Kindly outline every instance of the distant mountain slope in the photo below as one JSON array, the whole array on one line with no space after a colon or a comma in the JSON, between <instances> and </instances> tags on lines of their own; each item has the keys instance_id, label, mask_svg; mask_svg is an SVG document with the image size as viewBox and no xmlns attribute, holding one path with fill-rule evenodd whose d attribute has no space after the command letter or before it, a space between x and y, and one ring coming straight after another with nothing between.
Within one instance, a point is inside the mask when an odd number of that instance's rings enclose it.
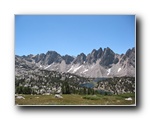
<instances>
[{"instance_id":1,"label":"distant mountain slope","mask_svg":"<svg viewBox=\"0 0 150 120\"><path fill-rule=\"evenodd\" d=\"M76 74L77 75L87 77L95 77L93 78L102 77L113 77L130 76L134 77L135 75L135 48L129 49L128 49L126 53L121 55L114 53L109 47L102 49L102 48L91 50L93 51L86 56L84 53L82 53L76 56L78 57L73 57L69 55L62 56L58 53L55 51L48 51L45 55L44 53L35 55L35 56L31 54L26 56L20 56L16 55L15 58L15 72L16 76L19 75L25 75L26 72L31 72L39 70L37 69L44 70L55 71L59 72Z\"/></svg>"}]
</instances>

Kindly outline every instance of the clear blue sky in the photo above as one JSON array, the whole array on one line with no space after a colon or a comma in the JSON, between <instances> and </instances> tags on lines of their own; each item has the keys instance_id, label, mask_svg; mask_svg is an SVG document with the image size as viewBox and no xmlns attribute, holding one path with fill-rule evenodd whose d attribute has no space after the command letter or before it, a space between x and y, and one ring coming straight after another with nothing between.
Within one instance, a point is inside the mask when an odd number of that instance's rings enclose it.
<instances>
[{"instance_id":1,"label":"clear blue sky","mask_svg":"<svg viewBox=\"0 0 150 120\"><path fill-rule=\"evenodd\" d=\"M15 15L15 55L23 55L45 53L48 51L55 51L62 55L68 54L75 56L83 52L86 54L90 53L94 49L99 49L101 46L103 49L107 47L111 48L114 52L119 54L124 53L130 48L135 47L135 15Z\"/></svg>"}]
</instances>

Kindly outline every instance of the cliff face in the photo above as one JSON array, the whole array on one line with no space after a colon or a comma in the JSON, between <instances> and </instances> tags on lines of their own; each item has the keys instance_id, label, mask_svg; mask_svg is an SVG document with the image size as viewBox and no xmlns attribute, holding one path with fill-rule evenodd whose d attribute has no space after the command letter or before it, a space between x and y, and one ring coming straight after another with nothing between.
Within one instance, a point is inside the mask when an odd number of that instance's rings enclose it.
<instances>
[{"instance_id":1,"label":"cliff face","mask_svg":"<svg viewBox=\"0 0 150 120\"><path fill-rule=\"evenodd\" d=\"M35 56L31 54L26 56L15 56L15 71L16 75L20 75L33 70L37 70L39 69L44 70L55 71L59 72L70 73L81 76L86 77L95 77L93 78L100 77L112 77L131 76L135 77L135 48L129 49L128 49L126 53L121 55L115 53L108 47L103 50L102 48L97 49L99 50L93 49L87 56L83 53L82 53L76 56L78 57L73 57L69 55L62 56L58 53L54 51L48 51L45 55L44 53L35 55Z\"/></svg>"}]
</instances>

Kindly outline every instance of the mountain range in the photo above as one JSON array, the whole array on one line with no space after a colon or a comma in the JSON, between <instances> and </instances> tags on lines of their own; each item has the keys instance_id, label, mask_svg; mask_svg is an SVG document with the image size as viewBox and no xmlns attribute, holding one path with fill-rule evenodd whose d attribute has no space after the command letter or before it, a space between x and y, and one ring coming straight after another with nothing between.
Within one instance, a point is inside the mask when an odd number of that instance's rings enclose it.
<instances>
[{"instance_id":1,"label":"mountain range","mask_svg":"<svg viewBox=\"0 0 150 120\"><path fill-rule=\"evenodd\" d=\"M39 69L51 71L55 71L65 73L69 73L85 77L95 78L100 77L115 77L128 76L135 77L135 48L129 49L125 53L120 55L120 54L115 53L108 47L103 49L101 48L97 49L99 50L93 49L87 56L83 53L80 54L75 57L68 55L63 56L58 53L55 51L49 51L45 54L43 53L35 55L29 54L31 55L24 56L26 55L21 56L15 55L15 75L17 76L24 75L29 72L38 71Z\"/></svg>"}]
</instances>

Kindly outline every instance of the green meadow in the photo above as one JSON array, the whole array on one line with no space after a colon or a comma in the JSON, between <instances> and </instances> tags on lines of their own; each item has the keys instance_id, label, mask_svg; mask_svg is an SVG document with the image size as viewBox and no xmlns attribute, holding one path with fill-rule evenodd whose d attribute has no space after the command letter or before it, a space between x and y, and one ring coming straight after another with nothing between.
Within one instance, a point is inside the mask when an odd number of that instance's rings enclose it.
<instances>
[{"instance_id":1,"label":"green meadow","mask_svg":"<svg viewBox=\"0 0 150 120\"><path fill-rule=\"evenodd\" d=\"M64 98L55 98L55 96L53 95L26 95L22 94L21 96L22 96L26 99L19 99L15 98L15 104L18 105L44 105L48 106L55 105L134 105L135 103L135 94L133 93L125 93L127 94L115 95L87 95L69 94L63 94L62 97ZM133 98L130 100L124 100L127 98Z\"/></svg>"}]
</instances>

